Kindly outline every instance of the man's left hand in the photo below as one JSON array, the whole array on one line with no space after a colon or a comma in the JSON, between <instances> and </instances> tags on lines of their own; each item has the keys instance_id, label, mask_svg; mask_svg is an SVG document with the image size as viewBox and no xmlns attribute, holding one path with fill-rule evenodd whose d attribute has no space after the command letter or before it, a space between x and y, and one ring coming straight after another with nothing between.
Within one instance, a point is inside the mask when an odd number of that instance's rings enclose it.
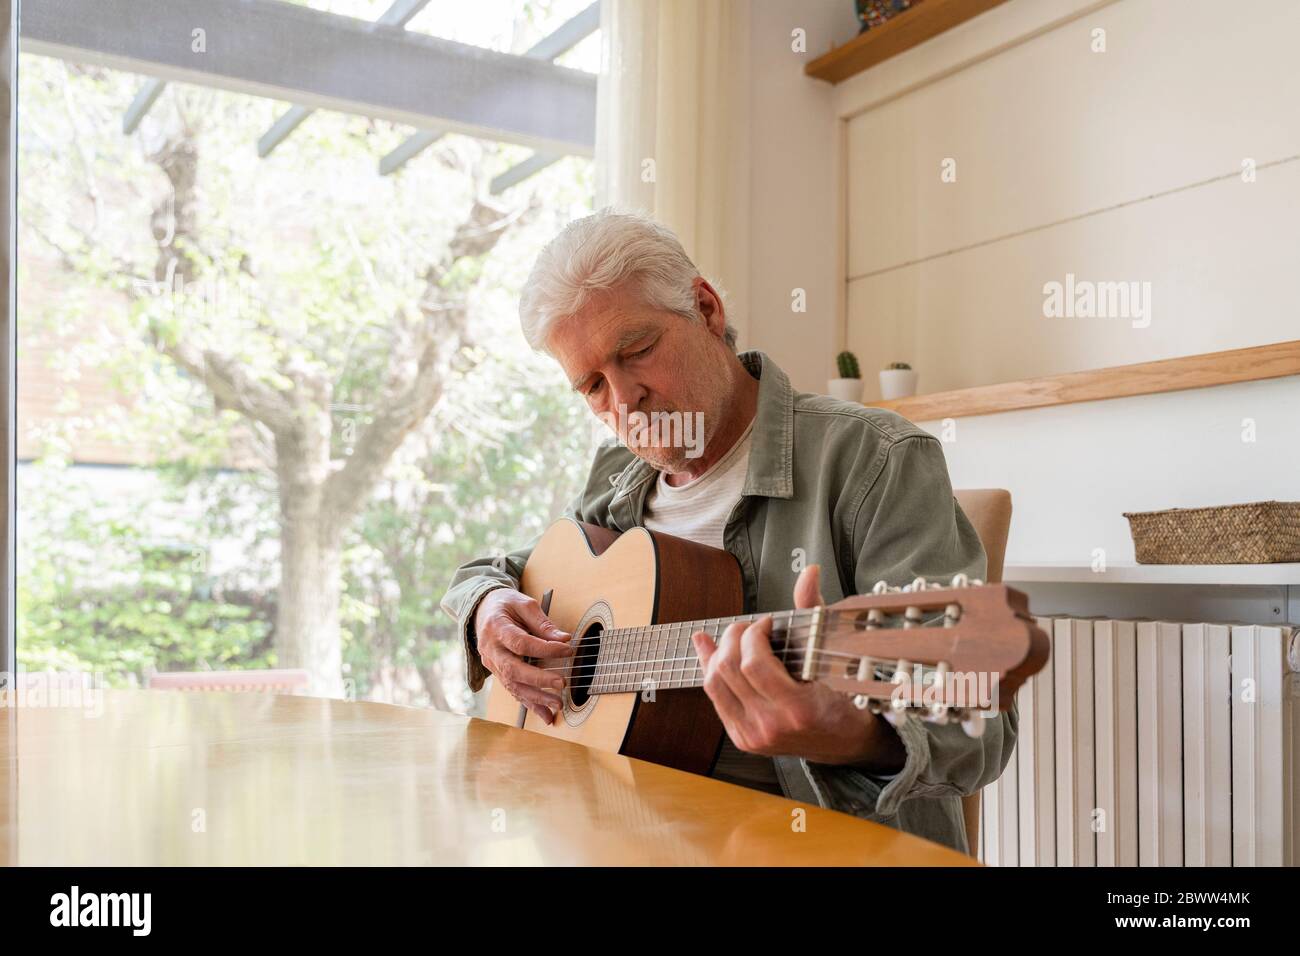
<instances>
[{"instance_id":1,"label":"man's left hand","mask_svg":"<svg viewBox=\"0 0 1300 956\"><path fill-rule=\"evenodd\" d=\"M795 680L771 650L772 618L767 615L750 624L734 623L726 629L716 647L706 632L697 632L691 636L704 671L704 690L712 701L731 740L742 751L769 756L796 755L823 764L865 763L865 769L882 774L898 772L905 762L905 748L891 725L879 716L857 709L847 696L817 682L804 683ZM803 610L823 604L819 586L819 566L813 564L802 571L793 590L795 607Z\"/></svg>"}]
</instances>

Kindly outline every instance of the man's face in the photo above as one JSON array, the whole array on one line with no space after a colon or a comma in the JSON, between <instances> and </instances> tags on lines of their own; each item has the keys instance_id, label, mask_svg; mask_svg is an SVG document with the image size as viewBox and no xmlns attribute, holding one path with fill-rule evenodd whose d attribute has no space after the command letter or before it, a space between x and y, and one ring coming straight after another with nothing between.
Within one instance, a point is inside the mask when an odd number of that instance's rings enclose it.
<instances>
[{"instance_id":1,"label":"man's face","mask_svg":"<svg viewBox=\"0 0 1300 956\"><path fill-rule=\"evenodd\" d=\"M707 282L697 278L695 289L705 321L692 321L677 314L648 307L634 294L621 290L595 297L583 310L555 322L546 343L576 391L584 397L594 414L608 425L636 455L661 471L681 472L690 460L697 458L721 422L731 388L726 358L732 353L721 336L725 323L720 302ZM673 421L684 423L684 428L654 427L654 421L664 426ZM703 425L703 436L691 431L694 422ZM648 419L653 427L638 429Z\"/></svg>"}]
</instances>

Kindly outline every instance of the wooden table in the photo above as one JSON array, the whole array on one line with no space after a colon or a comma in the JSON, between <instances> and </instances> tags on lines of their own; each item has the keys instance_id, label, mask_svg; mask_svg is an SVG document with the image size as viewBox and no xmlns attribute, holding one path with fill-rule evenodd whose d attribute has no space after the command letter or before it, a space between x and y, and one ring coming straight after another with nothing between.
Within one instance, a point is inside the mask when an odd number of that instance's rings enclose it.
<instances>
[{"instance_id":1,"label":"wooden table","mask_svg":"<svg viewBox=\"0 0 1300 956\"><path fill-rule=\"evenodd\" d=\"M971 858L887 827L724 783L478 720L431 710L290 696L162 691L101 691L102 698L78 707L0 706L0 861L11 865L484 864L489 865L652 864L747 865L799 864L970 865ZM804 811L804 833L792 825Z\"/></svg>"}]
</instances>

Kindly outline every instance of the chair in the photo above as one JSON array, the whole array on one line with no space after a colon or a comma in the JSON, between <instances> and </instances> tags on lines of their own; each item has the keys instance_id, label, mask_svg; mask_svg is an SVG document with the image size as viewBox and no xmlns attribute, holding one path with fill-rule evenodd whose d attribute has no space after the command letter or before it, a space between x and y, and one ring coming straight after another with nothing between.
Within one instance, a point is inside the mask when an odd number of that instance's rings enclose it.
<instances>
[{"instance_id":1,"label":"chair","mask_svg":"<svg viewBox=\"0 0 1300 956\"><path fill-rule=\"evenodd\" d=\"M953 491L955 498L977 532L987 556L986 583L1001 582L1012 507L1010 492L1002 489L969 489ZM969 855L978 856L980 811L980 792L963 797L962 806L968 838Z\"/></svg>"},{"instance_id":2,"label":"chair","mask_svg":"<svg viewBox=\"0 0 1300 956\"><path fill-rule=\"evenodd\" d=\"M222 691L297 694L307 690L309 674L303 669L179 672L157 672L149 676L147 683L148 689L166 689L188 691Z\"/></svg>"}]
</instances>

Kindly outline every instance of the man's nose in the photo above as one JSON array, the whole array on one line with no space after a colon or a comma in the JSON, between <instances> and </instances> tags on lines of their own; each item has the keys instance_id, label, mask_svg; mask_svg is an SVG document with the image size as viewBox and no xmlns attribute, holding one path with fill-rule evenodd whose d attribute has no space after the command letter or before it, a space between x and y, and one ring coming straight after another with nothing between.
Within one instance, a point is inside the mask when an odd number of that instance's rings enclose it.
<instances>
[{"instance_id":1,"label":"man's nose","mask_svg":"<svg viewBox=\"0 0 1300 956\"><path fill-rule=\"evenodd\" d=\"M621 409L625 408L628 413L638 411L646 396L646 389L633 379L625 377L613 376L610 380L611 395L614 401L614 408L610 410L616 413Z\"/></svg>"}]
</instances>

